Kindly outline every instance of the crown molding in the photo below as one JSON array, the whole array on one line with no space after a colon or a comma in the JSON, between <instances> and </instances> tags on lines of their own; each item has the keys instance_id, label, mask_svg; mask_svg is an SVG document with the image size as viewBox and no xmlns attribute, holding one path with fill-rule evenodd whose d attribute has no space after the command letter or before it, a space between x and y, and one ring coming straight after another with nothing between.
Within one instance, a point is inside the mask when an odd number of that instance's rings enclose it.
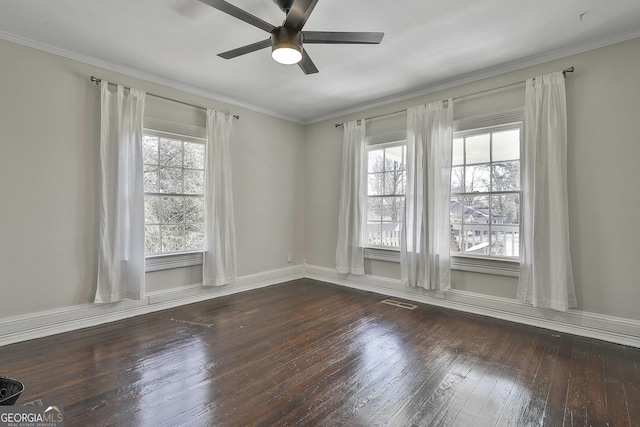
<instances>
[{"instance_id":1,"label":"crown molding","mask_svg":"<svg viewBox=\"0 0 640 427\"><path fill-rule=\"evenodd\" d=\"M235 99L230 98L156 74L135 68L117 64L111 63L63 49L16 35L8 32L0 31L0 38L4 40L59 56L79 62L136 78L198 96L217 102L223 103L288 121L299 124L304 125L304 120L268 109L245 103Z\"/></svg>"},{"instance_id":2,"label":"crown molding","mask_svg":"<svg viewBox=\"0 0 640 427\"><path fill-rule=\"evenodd\" d=\"M0 31L0 38L12 42L80 62L147 81L202 97L216 102L220 102L298 124L308 125L339 118L377 108L383 107L449 89L549 62L640 37L640 29L595 41L577 43L571 46L523 59L444 80L416 89L411 89L401 93L379 98L325 115L310 119L304 119L288 115L233 99L156 74L123 65L110 63L16 35L8 32Z\"/></svg>"},{"instance_id":3,"label":"crown molding","mask_svg":"<svg viewBox=\"0 0 640 427\"><path fill-rule=\"evenodd\" d=\"M350 115L390 105L454 88L467 84L490 78L557 60L640 37L640 29L594 42L577 43L571 46L523 59L448 79L420 88L410 90L397 94L380 98L326 115L305 121L303 124L307 125L340 118Z\"/></svg>"}]
</instances>

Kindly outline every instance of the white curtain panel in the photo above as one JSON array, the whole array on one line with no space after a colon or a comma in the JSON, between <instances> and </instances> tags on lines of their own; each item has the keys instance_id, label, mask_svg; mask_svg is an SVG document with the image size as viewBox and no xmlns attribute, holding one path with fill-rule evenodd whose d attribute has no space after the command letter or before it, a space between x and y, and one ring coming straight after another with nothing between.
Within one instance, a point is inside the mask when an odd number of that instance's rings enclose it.
<instances>
[{"instance_id":1,"label":"white curtain panel","mask_svg":"<svg viewBox=\"0 0 640 427\"><path fill-rule=\"evenodd\" d=\"M536 307L565 311L577 305L573 280L569 241L566 163L567 159L567 125L564 75L559 72L527 80L525 99L525 140L523 160L522 186L523 194L522 206L521 265L518 290L518 300Z\"/></svg>"},{"instance_id":2,"label":"white curtain panel","mask_svg":"<svg viewBox=\"0 0 640 427\"><path fill-rule=\"evenodd\" d=\"M450 288L450 189L453 128L453 100L448 100L445 107L444 102L440 102L414 107L407 110L407 173L405 211L401 243L401 279L405 284L444 292Z\"/></svg>"},{"instance_id":3,"label":"white curtain panel","mask_svg":"<svg viewBox=\"0 0 640 427\"><path fill-rule=\"evenodd\" d=\"M338 241L336 251L336 269L338 273L360 275L364 275L364 251L363 247L366 223L365 212L366 198L365 139L365 119L358 121L347 122L343 126L344 130L341 183L341 193L338 222Z\"/></svg>"},{"instance_id":4,"label":"white curtain panel","mask_svg":"<svg viewBox=\"0 0 640 427\"><path fill-rule=\"evenodd\" d=\"M144 295L144 267L145 263L144 228L144 199L142 145L145 92L134 89L125 92L125 87L118 85L115 92L110 91L108 83L104 79L101 83L101 117L100 162L101 174L98 265L96 303L111 303L126 299L140 300Z\"/></svg>"},{"instance_id":5,"label":"white curtain panel","mask_svg":"<svg viewBox=\"0 0 640 427\"><path fill-rule=\"evenodd\" d=\"M206 125L207 139L205 161L205 226L203 268L203 286L219 286L236 282L237 276L235 228L232 187L231 140L233 124L233 115L207 109Z\"/></svg>"}]
</instances>

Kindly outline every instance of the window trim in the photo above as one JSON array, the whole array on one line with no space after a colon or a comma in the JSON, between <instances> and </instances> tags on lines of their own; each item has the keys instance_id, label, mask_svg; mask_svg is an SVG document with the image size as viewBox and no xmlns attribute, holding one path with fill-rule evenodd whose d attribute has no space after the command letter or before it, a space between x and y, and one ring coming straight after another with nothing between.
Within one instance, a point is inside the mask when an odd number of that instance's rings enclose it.
<instances>
[{"instance_id":1,"label":"window trim","mask_svg":"<svg viewBox=\"0 0 640 427\"><path fill-rule=\"evenodd\" d=\"M206 129L203 127L174 122L147 116L144 119L144 125L143 134L154 134L160 136L166 136L178 138L186 141L202 143L206 144ZM145 273L201 265L203 264L204 250L188 250L186 251L169 253L145 255Z\"/></svg>"},{"instance_id":2,"label":"window trim","mask_svg":"<svg viewBox=\"0 0 640 427\"><path fill-rule=\"evenodd\" d=\"M454 120L454 127L453 138L466 136L485 131L492 132L502 129L513 128L516 124L520 129L521 134L520 143L520 161L522 165L524 149L524 109L521 108L498 113ZM515 277L519 277L521 258L515 258L492 256L450 253L451 269L455 270ZM523 232L522 219L519 225L519 234Z\"/></svg>"}]
</instances>

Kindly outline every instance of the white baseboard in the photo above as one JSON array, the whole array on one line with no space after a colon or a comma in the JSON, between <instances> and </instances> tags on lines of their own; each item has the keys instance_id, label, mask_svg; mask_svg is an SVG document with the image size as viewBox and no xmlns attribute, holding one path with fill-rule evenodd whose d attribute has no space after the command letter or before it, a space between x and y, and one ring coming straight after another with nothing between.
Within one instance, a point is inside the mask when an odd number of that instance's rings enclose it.
<instances>
[{"instance_id":1,"label":"white baseboard","mask_svg":"<svg viewBox=\"0 0 640 427\"><path fill-rule=\"evenodd\" d=\"M219 287L205 287L193 285L148 293L143 301L127 301L111 304L89 304L0 319L0 346L103 324L166 309L307 277L312 279L400 298L557 331L640 348L640 321L573 310L565 313L534 308L509 299L456 290L440 293L405 286L398 280L375 276L354 276L338 274L334 269L308 265L300 265L239 277L236 284Z\"/></svg>"},{"instance_id":2,"label":"white baseboard","mask_svg":"<svg viewBox=\"0 0 640 427\"><path fill-rule=\"evenodd\" d=\"M236 284L217 287L205 287L198 285L185 286L168 290L148 293L142 301L126 301L110 304L85 304L77 306L0 319L0 346L94 326L166 309L272 285L292 280L304 278L304 266L300 265L238 277Z\"/></svg>"},{"instance_id":3,"label":"white baseboard","mask_svg":"<svg viewBox=\"0 0 640 427\"><path fill-rule=\"evenodd\" d=\"M640 321L574 310L563 312L535 308L510 299L457 290L453 290L442 293L436 293L419 288L414 288L404 285L398 280L368 275L362 276L343 275L330 268L305 265L305 277L344 286L433 305L510 321L551 330L640 348Z\"/></svg>"}]
</instances>

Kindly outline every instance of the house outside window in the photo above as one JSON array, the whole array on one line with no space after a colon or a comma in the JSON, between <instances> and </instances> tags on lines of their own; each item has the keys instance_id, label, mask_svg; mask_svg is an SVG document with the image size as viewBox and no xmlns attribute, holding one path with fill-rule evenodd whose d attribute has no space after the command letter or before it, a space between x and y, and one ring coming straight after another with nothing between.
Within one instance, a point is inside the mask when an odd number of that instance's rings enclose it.
<instances>
[{"instance_id":1,"label":"house outside window","mask_svg":"<svg viewBox=\"0 0 640 427\"><path fill-rule=\"evenodd\" d=\"M369 247L379 247L399 250L404 210L406 175L406 140L387 143L367 145L367 209L366 216L367 220L365 245Z\"/></svg>"},{"instance_id":2,"label":"house outside window","mask_svg":"<svg viewBox=\"0 0 640 427\"><path fill-rule=\"evenodd\" d=\"M144 182L145 200L145 255L168 254L202 250L204 238L204 168L205 148L204 141L198 138L186 137L146 130L143 139Z\"/></svg>"},{"instance_id":3,"label":"house outside window","mask_svg":"<svg viewBox=\"0 0 640 427\"><path fill-rule=\"evenodd\" d=\"M469 255L496 258L519 259L521 202L520 174L520 151L522 135L522 122L466 130L454 133L452 161L450 215L451 233L451 255Z\"/></svg>"}]
</instances>

